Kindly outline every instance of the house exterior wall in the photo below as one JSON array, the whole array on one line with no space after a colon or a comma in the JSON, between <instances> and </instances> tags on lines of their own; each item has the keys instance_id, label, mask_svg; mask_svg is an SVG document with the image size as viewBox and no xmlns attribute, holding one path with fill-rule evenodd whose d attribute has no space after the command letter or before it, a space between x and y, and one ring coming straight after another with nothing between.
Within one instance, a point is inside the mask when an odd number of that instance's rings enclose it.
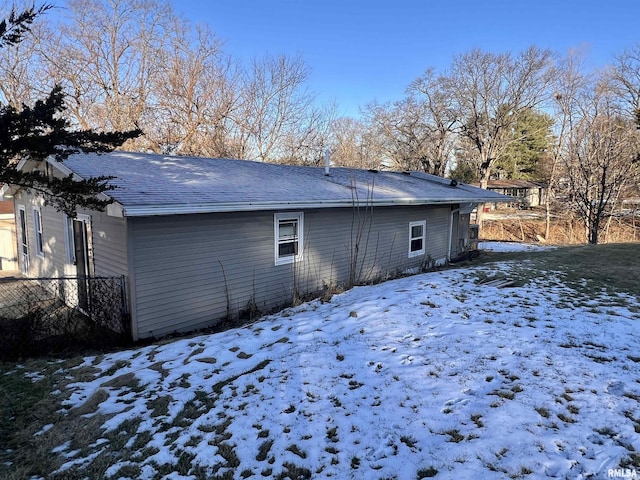
<instances>
[{"instance_id":1,"label":"house exterior wall","mask_svg":"<svg viewBox=\"0 0 640 480\"><path fill-rule=\"evenodd\" d=\"M304 249L301 261L283 265L275 265L274 211L128 218L128 225L133 326L135 338L159 336L176 331L186 331L214 324L227 317L235 318L242 312L256 308L263 312L291 302L296 294L319 292L325 287L345 284L349 278L353 231L361 231L356 282L365 282L411 269L418 269L426 261L445 262L448 256L451 206L436 207L380 207L372 210L345 208L307 210L303 212ZM409 222L426 221L425 255L409 257Z\"/></svg>"},{"instance_id":2,"label":"house exterior wall","mask_svg":"<svg viewBox=\"0 0 640 480\"><path fill-rule=\"evenodd\" d=\"M25 209L29 256L29 267L25 273L31 277L45 277L76 276L76 267L67 261L66 216L51 206L45 206L42 198L22 191L15 198L16 219L21 206ZM113 276L128 275L128 264L126 244L126 222L124 218L110 217L106 213L79 209L77 214L86 216L89 220L91 233L90 241L92 262L91 269L93 274L99 276ZM34 217L34 208L38 209L41 215L43 244L42 255L37 253ZM18 243L18 260L22 269L23 265L20 242L21 228L18 221L16 227L16 235Z\"/></svg>"},{"instance_id":3,"label":"house exterior wall","mask_svg":"<svg viewBox=\"0 0 640 480\"><path fill-rule=\"evenodd\" d=\"M530 208L542 206L546 204L546 189L542 187L534 186L530 187L489 187L490 190L497 193L514 197L517 201L510 203L503 203L495 204L495 209L503 209L515 206L522 208Z\"/></svg>"},{"instance_id":4,"label":"house exterior wall","mask_svg":"<svg viewBox=\"0 0 640 480\"><path fill-rule=\"evenodd\" d=\"M17 263L16 234L16 223L13 215L6 215L3 219L0 215L0 270L5 270L12 271L18 269Z\"/></svg>"}]
</instances>

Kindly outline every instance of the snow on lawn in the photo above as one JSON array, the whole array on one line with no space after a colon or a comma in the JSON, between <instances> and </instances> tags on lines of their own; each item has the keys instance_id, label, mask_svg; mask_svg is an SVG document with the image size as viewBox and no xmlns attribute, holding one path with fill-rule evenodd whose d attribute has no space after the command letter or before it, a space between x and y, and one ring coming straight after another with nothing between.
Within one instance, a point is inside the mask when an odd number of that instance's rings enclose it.
<instances>
[{"instance_id":1,"label":"snow on lawn","mask_svg":"<svg viewBox=\"0 0 640 480\"><path fill-rule=\"evenodd\" d=\"M94 380L72 384L68 408L80 407L93 397L101 399L95 413L110 414L102 425L105 431L83 458L66 443L56 450L70 459L60 470L85 467L121 433L127 441L119 450L112 449L106 478L126 478L133 464L138 478L205 478L233 471L232 478L265 478L293 472L308 478L387 478L410 479L428 477L465 479L540 478L606 478L608 469L637 468L640 449L640 337L638 304L626 296L583 299L552 274L524 287L500 288L478 285L478 277L496 274L496 264L470 268L440 271L352 289L324 303L318 300L291 308L244 328L111 354L101 359L87 358L85 364L100 369ZM510 275L510 263L498 266L502 275ZM144 452L122 453L143 446Z\"/></svg>"},{"instance_id":2,"label":"snow on lawn","mask_svg":"<svg viewBox=\"0 0 640 480\"><path fill-rule=\"evenodd\" d=\"M480 250L484 250L496 252L506 252L529 251L535 251L544 249L555 248L549 246L526 243L512 242L498 242L486 241L484 242L479 242L478 247Z\"/></svg>"}]
</instances>

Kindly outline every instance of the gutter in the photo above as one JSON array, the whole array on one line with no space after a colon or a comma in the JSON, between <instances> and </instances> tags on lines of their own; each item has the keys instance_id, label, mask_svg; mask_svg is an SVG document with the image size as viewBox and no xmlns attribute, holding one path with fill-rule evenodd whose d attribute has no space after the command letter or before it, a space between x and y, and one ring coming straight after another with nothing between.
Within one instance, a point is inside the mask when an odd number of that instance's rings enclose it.
<instances>
[{"instance_id":1,"label":"gutter","mask_svg":"<svg viewBox=\"0 0 640 480\"><path fill-rule=\"evenodd\" d=\"M245 202L190 204L158 205L140 205L122 206L122 216L129 217L161 216L165 215L236 212L303 209L340 208L359 206L387 207L392 206L415 206L463 204L477 203L508 202L513 200L509 197L504 196L503 198L489 197L470 200L457 198L439 199L409 199L377 200L355 203L351 200L331 200L325 201L291 202L282 201L278 202Z\"/></svg>"}]
</instances>

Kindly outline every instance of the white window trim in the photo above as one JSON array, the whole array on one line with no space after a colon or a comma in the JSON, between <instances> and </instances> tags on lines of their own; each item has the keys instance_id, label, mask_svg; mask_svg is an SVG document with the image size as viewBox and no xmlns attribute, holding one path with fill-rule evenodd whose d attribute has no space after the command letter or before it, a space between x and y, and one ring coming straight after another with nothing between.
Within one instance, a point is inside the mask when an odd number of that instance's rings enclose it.
<instances>
[{"instance_id":1,"label":"white window trim","mask_svg":"<svg viewBox=\"0 0 640 480\"><path fill-rule=\"evenodd\" d=\"M284 213L274 213L274 253L275 265L282 265L289 264L300 261L303 257L304 235L304 212L288 212ZM297 220L297 231L298 251L297 255L279 256L279 225L282 220Z\"/></svg>"},{"instance_id":2,"label":"white window trim","mask_svg":"<svg viewBox=\"0 0 640 480\"><path fill-rule=\"evenodd\" d=\"M31 250L29 245L28 228L28 218L26 214L26 207L23 205L18 205L18 216L15 223L19 224L20 232L18 240L18 246L19 250L18 254L20 259L20 268L23 273L28 273L30 266L30 260ZM24 229L20 217L21 213L24 217ZM24 236L25 241L23 244L23 237ZM24 252L25 246L26 248L26 252Z\"/></svg>"},{"instance_id":3,"label":"white window trim","mask_svg":"<svg viewBox=\"0 0 640 480\"><path fill-rule=\"evenodd\" d=\"M75 248L75 241L73 225L74 220L82 221L86 223L90 230L91 226L91 216L84 214L78 214L73 218L63 213L64 230L65 234L65 239L66 261L68 265L76 265ZM86 239L87 243L88 255L92 258L92 239L90 237ZM89 266L91 269L91 260L88 260L90 264Z\"/></svg>"},{"instance_id":4,"label":"white window trim","mask_svg":"<svg viewBox=\"0 0 640 480\"><path fill-rule=\"evenodd\" d=\"M34 238L35 246L35 252L38 257L44 258L44 244L43 227L42 216L40 207L33 207Z\"/></svg>"},{"instance_id":5,"label":"white window trim","mask_svg":"<svg viewBox=\"0 0 640 480\"><path fill-rule=\"evenodd\" d=\"M425 253L426 237L426 220L409 222L409 234L408 251L408 255L410 258L426 254ZM422 249L418 250L412 251L412 240L422 239ZM416 226L422 226L422 237L412 237L412 229Z\"/></svg>"},{"instance_id":6,"label":"white window trim","mask_svg":"<svg viewBox=\"0 0 640 480\"><path fill-rule=\"evenodd\" d=\"M75 265L75 255L74 242L72 218L65 214L63 214L63 221L65 238L66 265Z\"/></svg>"}]
</instances>

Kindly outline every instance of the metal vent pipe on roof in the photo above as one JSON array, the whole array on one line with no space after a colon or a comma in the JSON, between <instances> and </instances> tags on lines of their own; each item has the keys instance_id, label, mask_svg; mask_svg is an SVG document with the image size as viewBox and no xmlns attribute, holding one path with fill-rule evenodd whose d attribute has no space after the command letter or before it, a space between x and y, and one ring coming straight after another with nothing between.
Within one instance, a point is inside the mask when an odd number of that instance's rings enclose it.
<instances>
[{"instance_id":1,"label":"metal vent pipe on roof","mask_svg":"<svg viewBox=\"0 0 640 480\"><path fill-rule=\"evenodd\" d=\"M325 175L328 176L329 176L330 166L330 152L328 148L325 151Z\"/></svg>"}]
</instances>

